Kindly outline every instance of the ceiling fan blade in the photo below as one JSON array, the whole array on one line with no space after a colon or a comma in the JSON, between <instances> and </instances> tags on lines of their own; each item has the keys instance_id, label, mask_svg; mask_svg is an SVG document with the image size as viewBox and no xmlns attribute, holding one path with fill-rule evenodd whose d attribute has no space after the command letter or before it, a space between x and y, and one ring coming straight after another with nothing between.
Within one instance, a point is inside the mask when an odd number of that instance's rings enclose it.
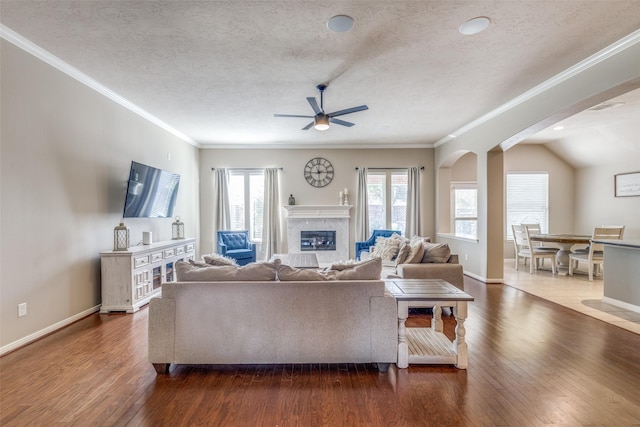
<instances>
[{"instance_id":1,"label":"ceiling fan blade","mask_svg":"<svg viewBox=\"0 0 640 427\"><path fill-rule=\"evenodd\" d=\"M306 126L301 129L302 130L308 130L312 127L313 127L315 122L313 121L311 122Z\"/></svg>"},{"instance_id":2,"label":"ceiling fan blade","mask_svg":"<svg viewBox=\"0 0 640 427\"><path fill-rule=\"evenodd\" d=\"M330 117L334 117L338 116L352 113L360 111L367 110L369 106L365 105L361 105L361 106L354 107L342 110L327 114Z\"/></svg>"},{"instance_id":3,"label":"ceiling fan blade","mask_svg":"<svg viewBox=\"0 0 640 427\"><path fill-rule=\"evenodd\" d=\"M316 115L317 114L322 114L323 112L320 108L315 97L308 97L306 98Z\"/></svg>"},{"instance_id":4,"label":"ceiling fan blade","mask_svg":"<svg viewBox=\"0 0 640 427\"><path fill-rule=\"evenodd\" d=\"M314 116L304 115L297 115L279 114L274 114L274 117L285 117L304 118L314 118Z\"/></svg>"},{"instance_id":5,"label":"ceiling fan blade","mask_svg":"<svg viewBox=\"0 0 640 427\"><path fill-rule=\"evenodd\" d=\"M342 120L334 118L330 118L329 121L332 123L348 127L354 126L354 123L349 122Z\"/></svg>"}]
</instances>

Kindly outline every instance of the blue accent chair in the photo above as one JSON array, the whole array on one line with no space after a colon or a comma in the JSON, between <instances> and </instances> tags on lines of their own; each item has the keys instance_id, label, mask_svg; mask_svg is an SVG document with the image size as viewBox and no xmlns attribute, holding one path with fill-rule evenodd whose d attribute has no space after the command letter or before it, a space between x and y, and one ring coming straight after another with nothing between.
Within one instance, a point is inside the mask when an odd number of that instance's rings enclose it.
<instances>
[{"instance_id":1,"label":"blue accent chair","mask_svg":"<svg viewBox=\"0 0 640 427\"><path fill-rule=\"evenodd\" d=\"M370 247L375 245L376 239L379 237L389 237L394 233L402 235L402 232L398 230L373 230L372 236L368 240L355 243L355 248L356 260L360 260L360 253L363 251L368 252Z\"/></svg>"},{"instance_id":2,"label":"blue accent chair","mask_svg":"<svg viewBox=\"0 0 640 427\"><path fill-rule=\"evenodd\" d=\"M256 260L256 245L250 241L248 230L243 230L239 231L217 231L218 243L218 253L225 256L235 259L238 265L245 265Z\"/></svg>"}]
</instances>

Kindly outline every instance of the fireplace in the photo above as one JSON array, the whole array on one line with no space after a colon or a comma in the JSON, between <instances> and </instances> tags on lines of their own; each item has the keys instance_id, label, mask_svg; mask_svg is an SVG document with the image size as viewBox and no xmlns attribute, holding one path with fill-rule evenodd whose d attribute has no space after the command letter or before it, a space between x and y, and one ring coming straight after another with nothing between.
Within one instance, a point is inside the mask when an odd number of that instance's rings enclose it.
<instances>
[{"instance_id":1,"label":"fireplace","mask_svg":"<svg viewBox=\"0 0 640 427\"><path fill-rule=\"evenodd\" d=\"M282 207L288 212L287 223L287 253L315 253L319 263L327 263L349 260L349 223L351 206L347 205L289 205Z\"/></svg>"},{"instance_id":2,"label":"fireplace","mask_svg":"<svg viewBox=\"0 0 640 427\"><path fill-rule=\"evenodd\" d=\"M320 230L314 231L301 231L300 238L300 251L336 251L336 231L324 231Z\"/></svg>"}]
</instances>

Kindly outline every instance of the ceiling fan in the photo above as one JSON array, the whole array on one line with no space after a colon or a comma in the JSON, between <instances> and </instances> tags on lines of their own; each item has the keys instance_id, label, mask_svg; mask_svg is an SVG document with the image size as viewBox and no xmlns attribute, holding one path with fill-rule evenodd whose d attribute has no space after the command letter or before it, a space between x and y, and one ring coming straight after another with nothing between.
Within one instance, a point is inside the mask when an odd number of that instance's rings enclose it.
<instances>
[{"instance_id":1,"label":"ceiling fan","mask_svg":"<svg viewBox=\"0 0 640 427\"><path fill-rule=\"evenodd\" d=\"M304 115L273 114L276 117L312 118L314 120L306 126L301 129L303 130L307 130L313 127L318 130L327 130L329 127L329 123L332 123L348 127L354 126L354 123L335 118L335 117L369 109L367 105L363 105L329 113L324 113L323 100L323 94L328 85L321 84L316 87L320 93L320 104L319 106L315 97L306 97L315 114L314 116Z\"/></svg>"}]
</instances>

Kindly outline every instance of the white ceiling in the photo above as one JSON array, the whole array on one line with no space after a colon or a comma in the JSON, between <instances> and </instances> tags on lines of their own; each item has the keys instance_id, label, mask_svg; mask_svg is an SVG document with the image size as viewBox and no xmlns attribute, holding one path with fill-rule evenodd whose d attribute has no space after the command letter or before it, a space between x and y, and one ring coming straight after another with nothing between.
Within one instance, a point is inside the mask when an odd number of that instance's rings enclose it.
<instances>
[{"instance_id":1,"label":"white ceiling","mask_svg":"<svg viewBox=\"0 0 640 427\"><path fill-rule=\"evenodd\" d=\"M503 104L640 28L640 0L600 1L566 0L532 1L328 1L295 0L277 1L61 1L0 0L2 24L90 77L203 146L250 146L345 147L429 146ZM571 156L578 167L595 160L567 145L572 135L584 138L594 136L638 144L638 131L616 130L618 115L601 126L589 111L587 128L578 115L566 120L564 133L541 132L529 141L544 142L561 156ZM312 110L305 98L318 95L315 88L319 83L329 83L323 104L328 112L366 104L369 110L339 117L357 124L350 128L334 125L327 131L301 130L310 120L297 118L273 118L274 113L312 115ZM464 21L477 16L488 16L492 22L486 31L468 37L457 32ZM328 18L343 13L355 18L354 28L346 33L334 33L327 29ZM596 114L601 118L634 107L639 114L637 93L624 107ZM603 142L597 139L588 143L597 146Z\"/></svg>"}]
</instances>

